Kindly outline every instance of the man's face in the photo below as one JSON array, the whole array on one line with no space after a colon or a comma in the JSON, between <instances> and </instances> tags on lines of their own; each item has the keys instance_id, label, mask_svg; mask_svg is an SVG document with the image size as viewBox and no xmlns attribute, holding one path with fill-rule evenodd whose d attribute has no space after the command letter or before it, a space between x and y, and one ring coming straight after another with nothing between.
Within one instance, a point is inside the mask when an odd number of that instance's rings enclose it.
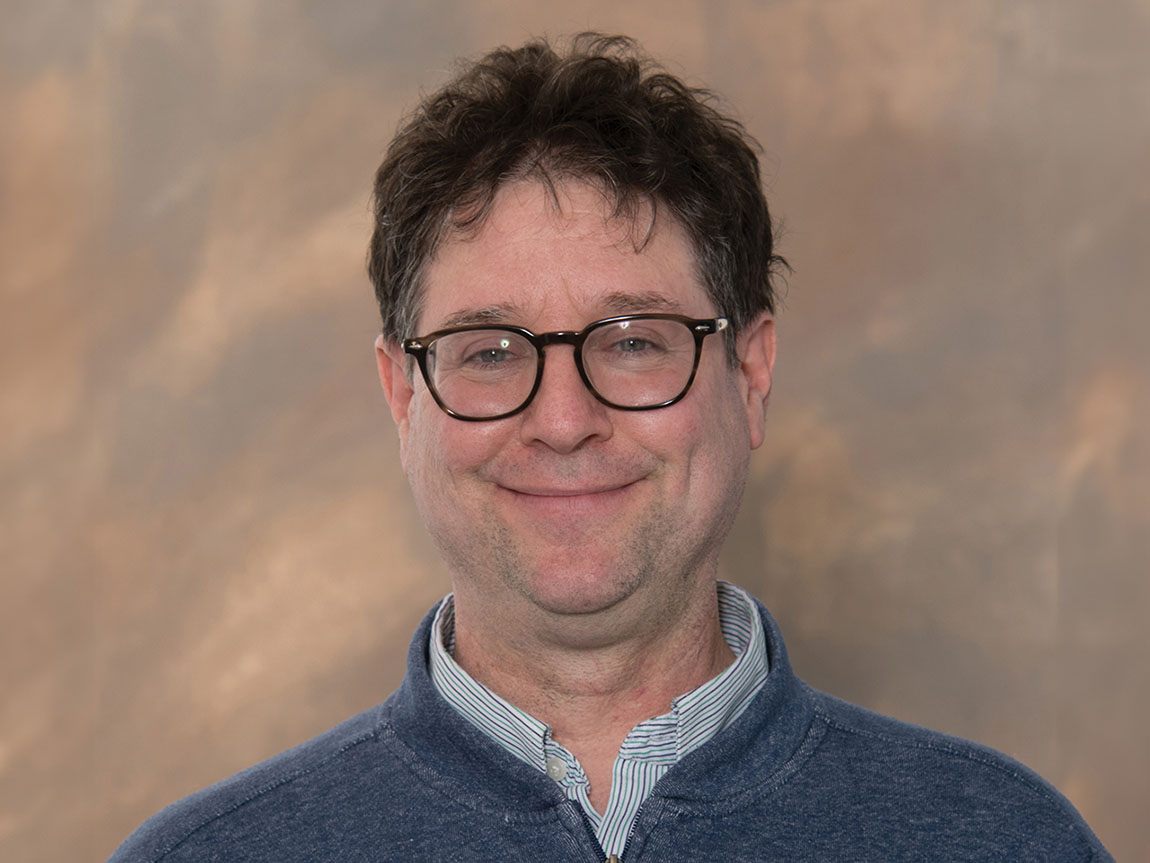
<instances>
[{"instance_id":1,"label":"man's face","mask_svg":"<svg viewBox=\"0 0 1150 863\"><path fill-rule=\"evenodd\" d=\"M765 316L739 340L740 353L750 358L735 370L727 363L721 335L706 338L696 378L686 398L669 408L638 412L617 411L598 402L580 381L569 345L548 346L542 384L532 403L519 415L495 421L464 422L439 410L422 379L404 377L405 359L396 346L381 345L378 355L384 387L398 425L403 463L418 507L452 572L460 617L481 607L488 616L530 613L555 621L599 615L641 619L665 610L715 573L719 548L739 505L751 448L761 442L763 410L773 356L771 321ZM600 192L577 182L559 188L559 208L539 184L523 182L501 188L489 217L477 234L446 239L424 272L425 303L417 335L461 323L504 323L539 331L579 330L599 318L625 313L674 312L694 318L719 316L699 281L689 240L676 222L661 216L648 242L637 252L632 224L609 219Z\"/></svg>"}]
</instances>

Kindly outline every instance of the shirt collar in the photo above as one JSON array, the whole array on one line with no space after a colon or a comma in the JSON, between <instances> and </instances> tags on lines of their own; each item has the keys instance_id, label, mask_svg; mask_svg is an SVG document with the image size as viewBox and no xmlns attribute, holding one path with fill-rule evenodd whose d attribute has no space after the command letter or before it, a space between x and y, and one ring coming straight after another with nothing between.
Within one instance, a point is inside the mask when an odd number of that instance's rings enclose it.
<instances>
[{"instance_id":1,"label":"shirt collar","mask_svg":"<svg viewBox=\"0 0 1150 863\"><path fill-rule=\"evenodd\" d=\"M448 594L441 602L431 626L429 652L431 681L436 690L463 717L522 760L545 771L546 763L545 746L552 732L549 726L516 707L474 679L455 662L450 653L454 648L454 613L453 594Z\"/></svg>"},{"instance_id":2,"label":"shirt collar","mask_svg":"<svg viewBox=\"0 0 1150 863\"><path fill-rule=\"evenodd\" d=\"M717 676L672 701L672 713L677 721L677 760L697 748L734 722L759 692L769 672L765 637L762 622L753 599L743 589L720 580L717 585L720 626L725 639L736 659Z\"/></svg>"}]
</instances>

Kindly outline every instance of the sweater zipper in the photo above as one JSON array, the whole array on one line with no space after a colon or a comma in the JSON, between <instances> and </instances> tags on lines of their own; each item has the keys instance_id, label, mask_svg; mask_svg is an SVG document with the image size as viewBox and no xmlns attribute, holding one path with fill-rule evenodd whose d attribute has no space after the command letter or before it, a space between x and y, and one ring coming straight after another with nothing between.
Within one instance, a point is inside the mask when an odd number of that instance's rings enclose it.
<instances>
[{"instance_id":1,"label":"sweater zipper","mask_svg":"<svg viewBox=\"0 0 1150 863\"><path fill-rule=\"evenodd\" d=\"M568 797L565 801L577 810L585 825L599 853L606 863L621 863L625 857L625 853L635 833L639 816L646 805L646 800L641 804L633 819L623 847L623 855L612 854L604 857L605 852L598 840L591 822L582 806Z\"/></svg>"},{"instance_id":2,"label":"sweater zipper","mask_svg":"<svg viewBox=\"0 0 1150 863\"><path fill-rule=\"evenodd\" d=\"M576 801L566 798L566 802L577 810L591 838L595 848L598 852L598 857L603 859L608 863L622 863L616 855L606 856L603 847L599 842L592 824L583 807Z\"/></svg>"},{"instance_id":3,"label":"sweater zipper","mask_svg":"<svg viewBox=\"0 0 1150 863\"><path fill-rule=\"evenodd\" d=\"M624 842L623 851L623 857L624 857L634 835L639 817L647 801L645 800L640 804L639 808L632 819L630 828ZM607 859L606 863L622 863L622 858L613 854Z\"/></svg>"}]
</instances>

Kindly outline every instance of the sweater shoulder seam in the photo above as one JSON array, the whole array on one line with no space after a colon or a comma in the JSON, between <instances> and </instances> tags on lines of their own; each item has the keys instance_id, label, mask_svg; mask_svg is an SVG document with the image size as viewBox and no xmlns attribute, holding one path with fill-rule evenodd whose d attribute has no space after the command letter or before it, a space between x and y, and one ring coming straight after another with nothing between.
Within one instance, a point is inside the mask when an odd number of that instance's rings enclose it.
<instances>
[{"instance_id":1,"label":"sweater shoulder seam","mask_svg":"<svg viewBox=\"0 0 1150 863\"><path fill-rule=\"evenodd\" d=\"M195 834L209 825L229 815L245 805L320 769L353 748L378 736L378 728L372 728L340 746L337 750L310 767L297 769L271 782L259 787L246 796L204 818L179 837L160 850L158 854L152 858L153 863L158 863L175 851Z\"/></svg>"},{"instance_id":2,"label":"sweater shoulder seam","mask_svg":"<svg viewBox=\"0 0 1150 863\"><path fill-rule=\"evenodd\" d=\"M941 741L927 740L912 740L904 737L857 727L832 717L816 696L814 707L815 713L829 727L841 732L879 740L899 747L937 752L978 764L991 769L1012 779L1064 814L1069 815L1066 801L1041 782L1037 782L1030 776L1014 767L1007 760L1009 756L994 758L980 754L977 750L948 743L945 739ZM1084 861L1094 861L1096 857L1089 839L1074 817L1068 817L1065 824L1072 829L1081 849L1085 851Z\"/></svg>"},{"instance_id":3,"label":"sweater shoulder seam","mask_svg":"<svg viewBox=\"0 0 1150 863\"><path fill-rule=\"evenodd\" d=\"M833 717L820 705L816 703L814 710L828 726L845 733L881 740L900 747L935 751L978 763L1010 776L1055 803L1060 802L1050 794L1048 790L1023 774L998 760L983 756L976 752L943 742L911 740L894 735L857 727L846 723Z\"/></svg>"}]
</instances>

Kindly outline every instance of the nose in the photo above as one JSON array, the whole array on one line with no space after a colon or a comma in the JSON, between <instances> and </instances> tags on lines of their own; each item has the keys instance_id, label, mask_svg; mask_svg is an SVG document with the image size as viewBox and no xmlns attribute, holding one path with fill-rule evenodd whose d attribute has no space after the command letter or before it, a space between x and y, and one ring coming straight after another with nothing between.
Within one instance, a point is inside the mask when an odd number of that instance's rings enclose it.
<instances>
[{"instance_id":1,"label":"nose","mask_svg":"<svg viewBox=\"0 0 1150 863\"><path fill-rule=\"evenodd\" d=\"M599 402L583 382L574 361L574 351L571 346L557 344L546 347L543 376L534 399L521 415L520 437L524 444L542 443L561 455L573 452L588 441L610 439L613 429L609 408Z\"/></svg>"}]
</instances>

